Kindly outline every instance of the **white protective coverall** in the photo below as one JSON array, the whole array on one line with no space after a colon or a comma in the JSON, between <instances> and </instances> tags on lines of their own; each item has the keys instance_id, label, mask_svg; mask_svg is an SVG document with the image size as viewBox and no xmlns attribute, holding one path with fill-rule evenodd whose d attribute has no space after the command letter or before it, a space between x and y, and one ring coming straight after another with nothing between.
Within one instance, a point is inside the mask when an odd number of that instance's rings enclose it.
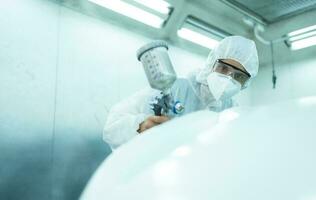
<instances>
[{"instance_id":1,"label":"white protective coverall","mask_svg":"<svg viewBox=\"0 0 316 200\"><path fill-rule=\"evenodd\" d=\"M253 41L240 36L230 36L222 40L215 49L212 50L209 55L206 63L206 67L191 73L187 78L180 78L176 80L171 89L171 93L174 99L178 100L185 106L185 110L181 115L204 109L208 109L212 111L218 112L236 105L231 98L217 101L213 98L206 81L207 77L212 71L214 63L219 59L232 59L239 62L247 71L251 75L251 79L256 76L258 69L258 59L256 47ZM159 96L160 92L151 88L147 88L138 92L135 94L112 107L108 115L103 134L104 141L108 143L113 150L122 144L128 141L138 134L139 125L148 117L155 114L154 113L151 108L150 104L154 101L155 97Z\"/></svg>"}]
</instances>

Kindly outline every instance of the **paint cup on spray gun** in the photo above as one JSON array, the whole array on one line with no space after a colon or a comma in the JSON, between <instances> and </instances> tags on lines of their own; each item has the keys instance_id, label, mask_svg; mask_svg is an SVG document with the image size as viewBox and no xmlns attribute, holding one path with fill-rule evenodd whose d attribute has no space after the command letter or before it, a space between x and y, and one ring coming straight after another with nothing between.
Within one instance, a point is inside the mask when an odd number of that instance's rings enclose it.
<instances>
[{"instance_id":1,"label":"paint cup on spray gun","mask_svg":"<svg viewBox=\"0 0 316 200\"><path fill-rule=\"evenodd\" d=\"M156 99L156 103L152 104L155 115L159 116L163 114L167 116L170 111L175 114L179 114L183 112L184 106L178 101L174 100L170 92L171 87L176 80L177 76L170 59L168 53L168 46L166 42L162 41L154 41L147 44L140 48L137 52L137 58L142 64L148 81L151 87L161 91L162 97Z\"/></svg>"}]
</instances>

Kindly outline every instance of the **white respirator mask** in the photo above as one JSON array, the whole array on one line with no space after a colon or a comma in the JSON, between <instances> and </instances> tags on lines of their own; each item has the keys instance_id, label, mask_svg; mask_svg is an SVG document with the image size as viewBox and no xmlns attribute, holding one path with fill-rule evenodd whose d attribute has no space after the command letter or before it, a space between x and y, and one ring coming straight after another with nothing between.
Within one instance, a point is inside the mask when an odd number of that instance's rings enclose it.
<instances>
[{"instance_id":1,"label":"white respirator mask","mask_svg":"<svg viewBox=\"0 0 316 200\"><path fill-rule=\"evenodd\" d=\"M209 89L211 93L216 100L223 100L231 98L233 96L238 93L241 89L241 84L237 81L232 78L232 77L222 74L216 72L212 72L207 78L207 81Z\"/></svg>"}]
</instances>

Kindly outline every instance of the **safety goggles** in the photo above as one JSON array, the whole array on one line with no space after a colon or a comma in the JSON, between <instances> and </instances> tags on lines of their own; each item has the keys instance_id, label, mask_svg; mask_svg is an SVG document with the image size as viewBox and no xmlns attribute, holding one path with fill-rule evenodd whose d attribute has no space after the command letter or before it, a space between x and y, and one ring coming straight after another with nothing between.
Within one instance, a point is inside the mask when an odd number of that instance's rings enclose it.
<instances>
[{"instance_id":1,"label":"safety goggles","mask_svg":"<svg viewBox=\"0 0 316 200\"><path fill-rule=\"evenodd\" d=\"M244 71L240 69L219 59L219 60L216 61L213 68L213 71L219 73L232 77L234 80L238 81L243 87L245 84L250 78L251 77L249 73Z\"/></svg>"}]
</instances>

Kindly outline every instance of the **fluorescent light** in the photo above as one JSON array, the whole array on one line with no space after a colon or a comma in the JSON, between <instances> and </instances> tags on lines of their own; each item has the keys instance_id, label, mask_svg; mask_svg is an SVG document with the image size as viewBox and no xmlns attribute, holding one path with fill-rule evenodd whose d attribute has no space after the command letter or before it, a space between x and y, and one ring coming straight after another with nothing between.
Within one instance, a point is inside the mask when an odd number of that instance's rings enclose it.
<instances>
[{"instance_id":1,"label":"fluorescent light","mask_svg":"<svg viewBox=\"0 0 316 200\"><path fill-rule=\"evenodd\" d=\"M316 35L316 30L314 31L313 31L302 34L295 36L289 38L289 41L293 42L294 41L302 39Z\"/></svg>"},{"instance_id":2,"label":"fluorescent light","mask_svg":"<svg viewBox=\"0 0 316 200\"><path fill-rule=\"evenodd\" d=\"M287 34L289 37L285 42L291 49L292 50L296 50L304 48L311 46L316 45L316 25L315 25L300 29Z\"/></svg>"},{"instance_id":3,"label":"fluorescent light","mask_svg":"<svg viewBox=\"0 0 316 200\"><path fill-rule=\"evenodd\" d=\"M202 20L193 16L189 15L185 20L181 28L177 31L177 35L182 38L202 46L210 49L214 49L216 47L220 40L221 40L227 36L231 35L230 34L222 30L217 27L210 24L209 23Z\"/></svg>"},{"instance_id":4,"label":"fluorescent light","mask_svg":"<svg viewBox=\"0 0 316 200\"><path fill-rule=\"evenodd\" d=\"M314 26L311 26L301 29L294 31L289 33L288 36L292 36L297 35L308 32L314 30L316 30L316 25L312 25Z\"/></svg>"},{"instance_id":5,"label":"fluorescent light","mask_svg":"<svg viewBox=\"0 0 316 200\"><path fill-rule=\"evenodd\" d=\"M171 5L165 1L161 0L133 0L136 2L142 4L147 7L157 11L163 14L169 14Z\"/></svg>"},{"instance_id":6,"label":"fluorescent light","mask_svg":"<svg viewBox=\"0 0 316 200\"><path fill-rule=\"evenodd\" d=\"M155 15L145 11L141 9L124 2L120 0L89 0L89 1L104 7L126 16L138 21L156 28L161 28L165 20Z\"/></svg>"},{"instance_id":7,"label":"fluorescent light","mask_svg":"<svg viewBox=\"0 0 316 200\"><path fill-rule=\"evenodd\" d=\"M291 43L291 48L292 50L296 50L304 48L311 46L316 45L316 36L311 37L307 38L301 40L295 41Z\"/></svg>"},{"instance_id":8,"label":"fluorescent light","mask_svg":"<svg viewBox=\"0 0 316 200\"><path fill-rule=\"evenodd\" d=\"M178 36L182 38L190 41L194 43L198 44L207 48L212 49L217 45L219 41L213 39L197 32L191 30L187 28L182 28L177 31Z\"/></svg>"}]
</instances>

